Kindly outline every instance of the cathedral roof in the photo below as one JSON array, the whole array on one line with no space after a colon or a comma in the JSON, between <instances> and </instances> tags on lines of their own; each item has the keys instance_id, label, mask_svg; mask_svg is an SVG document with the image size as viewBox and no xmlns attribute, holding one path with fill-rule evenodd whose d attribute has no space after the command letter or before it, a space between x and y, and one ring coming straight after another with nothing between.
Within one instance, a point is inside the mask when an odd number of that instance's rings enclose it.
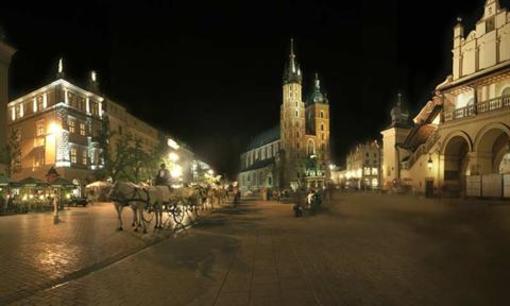
<instances>
[{"instance_id":1,"label":"cathedral roof","mask_svg":"<svg viewBox=\"0 0 510 306\"><path fill-rule=\"evenodd\" d=\"M297 62L295 54L294 55L293 39L291 39L290 44L290 48L289 59L287 63L284 68L283 81L284 84L294 83L298 83L301 84L302 82L302 75L299 63Z\"/></svg>"},{"instance_id":2,"label":"cathedral roof","mask_svg":"<svg viewBox=\"0 0 510 306\"><path fill-rule=\"evenodd\" d=\"M268 158L270 159L259 160L255 161L252 165L247 168L244 169L240 172L245 172L253 170L265 168L273 164L274 164L275 160L274 158Z\"/></svg>"},{"instance_id":3,"label":"cathedral roof","mask_svg":"<svg viewBox=\"0 0 510 306\"><path fill-rule=\"evenodd\" d=\"M327 104L328 100L326 95L321 89L320 85L320 81L317 73L315 74L314 85L312 91L309 97L308 98L308 104L318 103L322 103Z\"/></svg>"},{"instance_id":4,"label":"cathedral roof","mask_svg":"<svg viewBox=\"0 0 510 306\"><path fill-rule=\"evenodd\" d=\"M251 141L245 151L249 151L260 147L272 142L276 141L280 139L280 127L279 125L263 132L258 135Z\"/></svg>"}]
</instances>

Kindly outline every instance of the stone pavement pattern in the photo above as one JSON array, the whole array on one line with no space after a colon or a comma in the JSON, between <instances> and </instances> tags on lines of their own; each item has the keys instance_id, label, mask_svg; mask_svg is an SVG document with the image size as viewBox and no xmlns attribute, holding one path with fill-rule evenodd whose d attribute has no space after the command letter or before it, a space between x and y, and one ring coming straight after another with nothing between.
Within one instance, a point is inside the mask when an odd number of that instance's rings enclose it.
<instances>
[{"instance_id":1,"label":"stone pavement pattern","mask_svg":"<svg viewBox=\"0 0 510 306\"><path fill-rule=\"evenodd\" d=\"M0 305L24 296L28 296L38 291L72 278L73 274L78 274L102 264L133 253L151 244L160 237L152 235L139 235L131 231L131 211L127 208L123 214L125 227L130 231L116 232L118 224L116 215L112 204L103 203L83 208L66 209L60 213L60 223L54 226L52 213L40 213L0 217Z\"/></svg>"},{"instance_id":2,"label":"stone pavement pattern","mask_svg":"<svg viewBox=\"0 0 510 306\"><path fill-rule=\"evenodd\" d=\"M342 194L317 216L297 219L291 216L291 206L282 204L257 202L244 203L240 208L225 208L213 214L199 226L187 231L177 238L163 241L106 267L52 289L44 290L16 303L23 305L241 305L507 305L507 289L510 279L510 206L462 203L454 201L433 201L401 196L390 196L371 194Z\"/></svg>"}]
</instances>

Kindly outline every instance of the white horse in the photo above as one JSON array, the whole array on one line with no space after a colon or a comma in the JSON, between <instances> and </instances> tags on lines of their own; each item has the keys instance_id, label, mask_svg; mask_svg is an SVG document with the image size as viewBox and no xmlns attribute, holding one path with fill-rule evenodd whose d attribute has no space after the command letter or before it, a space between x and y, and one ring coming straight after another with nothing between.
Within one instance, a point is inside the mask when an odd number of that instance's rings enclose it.
<instances>
[{"instance_id":1,"label":"white horse","mask_svg":"<svg viewBox=\"0 0 510 306\"><path fill-rule=\"evenodd\" d=\"M135 231L138 231L139 226L143 228L143 233L147 233L146 226L146 221L144 220L143 213L144 208L149 204L149 195L143 188L132 183L124 182L115 182L112 186L107 196L108 199L113 202L118 216L119 225L118 230L123 231L122 213L123 207L129 206L133 211L133 221L132 226L135 227Z\"/></svg>"}]
</instances>

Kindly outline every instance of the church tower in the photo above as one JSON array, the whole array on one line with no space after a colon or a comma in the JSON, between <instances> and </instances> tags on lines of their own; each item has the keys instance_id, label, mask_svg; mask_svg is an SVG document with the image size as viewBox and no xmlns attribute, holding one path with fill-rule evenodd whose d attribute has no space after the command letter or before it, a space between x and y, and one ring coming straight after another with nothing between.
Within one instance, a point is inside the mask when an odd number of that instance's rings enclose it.
<instances>
[{"instance_id":1,"label":"church tower","mask_svg":"<svg viewBox=\"0 0 510 306\"><path fill-rule=\"evenodd\" d=\"M283 80L283 101L281 105L280 116L280 136L282 148L284 153L283 160L283 167L280 179L280 185L284 188L288 187L292 184L297 184L304 174L304 170L301 164L301 160L305 157L305 146L303 142L305 134L305 105L302 98L302 74L294 52L293 39L291 39L290 46L289 59L284 69Z\"/></svg>"},{"instance_id":2,"label":"church tower","mask_svg":"<svg viewBox=\"0 0 510 306\"><path fill-rule=\"evenodd\" d=\"M329 146L330 142L330 119L329 102L326 96L322 91L318 74L316 72L314 80L313 89L308 100L307 113L309 117L309 124L311 135L315 135L315 146L318 160L325 165L329 165L330 155L330 150Z\"/></svg>"}]
</instances>

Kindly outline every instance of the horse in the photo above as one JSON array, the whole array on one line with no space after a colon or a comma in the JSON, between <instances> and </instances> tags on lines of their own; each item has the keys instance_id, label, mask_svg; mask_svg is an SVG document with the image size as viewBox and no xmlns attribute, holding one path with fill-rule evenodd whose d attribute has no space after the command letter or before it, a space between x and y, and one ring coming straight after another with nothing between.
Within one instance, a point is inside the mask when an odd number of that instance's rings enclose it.
<instances>
[{"instance_id":1,"label":"horse","mask_svg":"<svg viewBox=\"0 0 510 306\"><path fill-rule=\"evenodd\" d=\"M118 231L123 231L122 212L123 208L129 206L133 211L133 221L132 225L137 232L140 225L143 229L143 233L147 233L146 226L146 221L144 220L143 213L144 208L149 204L149 194L142 188L132 183L122 182L115 182L111 188L107 195L107 199L113 202L117 213L119 224Z\"/></svg>"}]
</instances>

